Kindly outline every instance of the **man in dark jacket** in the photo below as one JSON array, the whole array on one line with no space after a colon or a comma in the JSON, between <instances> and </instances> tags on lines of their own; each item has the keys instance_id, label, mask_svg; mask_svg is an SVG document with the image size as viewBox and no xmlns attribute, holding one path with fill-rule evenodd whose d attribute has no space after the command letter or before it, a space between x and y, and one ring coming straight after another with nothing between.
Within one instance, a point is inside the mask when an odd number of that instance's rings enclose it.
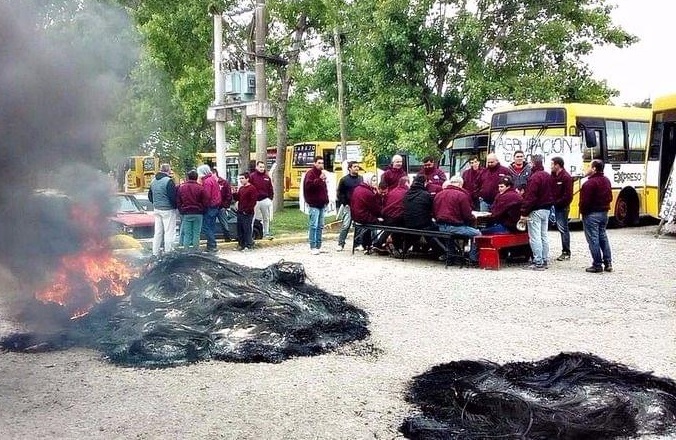
<instances>
[{"instance_id":1,"label":"man in dark jacket","mask_svg":"<svg viewBox=\"0 0 676 440\"><path fill-rule=\"evenodd\" d=\"M404 226L408 228L434 230L438 229L433 221L433 198L425 188L425 180L424 176L416 176L404 198Z\"/></svg>"},{"instance_id":2,"label":"man in dark jacket","mask_svg":"<svg viewBox=\"0 0 676 440\"><path fill-rule=\"evenodd\" d=\"M516 190L522 194L527 184L528 179L532 172L532 166L525 161L525 153L520 150L514 151L513 157L514 161L510 164L508 168L514 184L513 185Z\"/></svg>"},{"instance_id":3,"label":"man in dark jacket","mask_svg":"<svg viewBox=\"0 0 676 440\"><path fill-rule=\"evenodd\" d=\"M521 212L521 218L528 221L528 228L529 242L533 255L533 262L525 268L533 270L545 270L548 266L549 243L548 240L548 219L553 200L551 193L553 184L551 175L544 171L543 162L543 158L540 154L532 156L532 173L528 181L523 197L523 202Z\"/></svg>"},{"instance_id":4,"label":"man in dark jacket","mask_svg":"<svg viewBox=\"0 0 676 440\"><path fill-rule=\"evenodd\" d=\"M523 202L522 196L518 193L514 187L512 178L509 176L504 176L498 185L499 194L497 195L491 208L491 214L489 219L494 223L480 231L485 235L496 234L504 234L518 231L516 226L520 218L522 202Z\"/></svg>"},{"instance_id":5,"label":"man in dark jacket","mask_svg":"<svg viewBox=\"0 0 676 440\"><path fill-rule=\"evenodd\" d=\"M498 192L498 186L499 180L503 177L510 175L510 170L501 165L496 154L492 153L487 155L487 167L479 175L476 180L475 197L479 199L480 205L480 211L490 211L490 208Z\"/></svg>"},{"instance_id":6,"label":"man in dark jacket","mask_svg":"<svg viewBox=\"0 0 676 440\"><path fill-rule=\"evenodd\" d=\"M154 235L153 239L152 252L154 256L159 256L162 245L164 246L164 252L168 252L172 251L174 244L177 219L176 198L176 187L174 182L170 176L171 172L170 164L164 163L151 183L148 195L148 199L153 205L153 215L155 216Z\"/></svg>"},{"instance_id":7,"label":"man in dark jacket","mask_svg":"<svg viewBox=\"0 0 676 440\"><path fill-rule=\"evenodd\" d=\"M609 180L604 176L604 162L598 159L592 161L591 166L587 173L588 179L582 186L580 190L579 209L581 214L586 239L588 243L592 259L592 266L585 269L588 273L602 273L605 265L605 272L612 272L612 262L611 251L606 231L608 220L608 212L613 198L611 184Z\"/></svg>"},{"instance_id":8,"label":"man in dark jacket","mask_svg":"<svg viewBox=\"0 0 676 440\"><path fill-rule=\"evenodd\" d=\"M305 175L303 182L303 195L306 203L309 207L309 242L312 255L319 255L322 242L322 235L324 223L324 211L329 202L328 191L326 181L327 177L324 171L324 161L322 156L316 156L314 160L314 165Z\"/></svg>"},{"instance_id":9,"label":"man in dark jacket","mask_svg":"<svg viewBox=\"0 0 676 440\"><path fill-rule=\"evenodd\" d=\"M350 207L351 196L354 190L359 184L363 182L363 178L358 173L360 168L358 163L351 160L348 164L348 173L340 179L337 188L337 203L340 215L338 220L342 221L341 227L338 238L337 251L343 251L347 236L352 223L352 219ZM354 234L359 235L356 229ZM356 243L360 245L361 243Z\"/></svg>"},{"instance_id":10,"label":"man in dark jacket","mask_svg":"<svg viewBox=\"0 0 676 440\"><path fill-rule=\"evenodd\" d=\"M573 198L573 180L569 173L565 170L563 158L557 156L551 159L551 173L554 181L553 192L553 203L555 214L557 228L561 236L562 246L562 254L556 259L560 261L570 260L570 234L568 225L570 204Z\"/></svg>"}]
</instances>

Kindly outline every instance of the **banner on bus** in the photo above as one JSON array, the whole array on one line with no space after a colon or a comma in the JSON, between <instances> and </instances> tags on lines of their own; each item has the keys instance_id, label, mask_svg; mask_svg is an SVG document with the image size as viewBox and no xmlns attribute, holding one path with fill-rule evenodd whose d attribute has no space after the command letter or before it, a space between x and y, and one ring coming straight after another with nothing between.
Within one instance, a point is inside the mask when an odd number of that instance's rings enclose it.
<instances>
[{"instance_id":1,"label":"banner on bus","mask_svg":"<svg viewBox=\"0 0 676 440\"><path fill-rule=\"evenodd\" d=\"M547 171L551 160L555 156L563 157L565 169L573 176L580 176L584 175L582 142L580 137L572 136L513 136L505 134L492 141L493 151L504 166L512 162L514 152L520 150L524 152L528 163L533 155L539 154L543 156L543 165Z\"/></svg>"},{"instance_id":2,"label":"banner on bus","mask_svg":"<svg viewBox=\"0 0 676 440\"><path fill-rule=\"evenodd\" d=\"M666 223L676 223L676 190L674 187L676 184L676 161L672 166L670 176L667 182L664 195L660 209L659 217Z\"/></svg>"}]
</instances>

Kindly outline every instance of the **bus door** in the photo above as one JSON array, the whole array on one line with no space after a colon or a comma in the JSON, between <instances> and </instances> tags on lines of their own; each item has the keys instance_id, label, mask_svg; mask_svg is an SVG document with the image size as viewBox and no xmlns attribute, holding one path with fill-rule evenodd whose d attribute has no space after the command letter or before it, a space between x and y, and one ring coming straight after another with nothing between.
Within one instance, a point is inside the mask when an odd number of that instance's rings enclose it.
<instances>
[{"instance_id":1,"label":"bus door","mask_svg":"<svg viewBox=\"0 0 676 440\"><path fill-rule=\"evenodd\" d=\"M322 151L322 155L324 162L324 169L328 172L334 172L334 163L336 155L336 151L334 147L334 149L327 148Z\"/></svg>"}]
</instances>

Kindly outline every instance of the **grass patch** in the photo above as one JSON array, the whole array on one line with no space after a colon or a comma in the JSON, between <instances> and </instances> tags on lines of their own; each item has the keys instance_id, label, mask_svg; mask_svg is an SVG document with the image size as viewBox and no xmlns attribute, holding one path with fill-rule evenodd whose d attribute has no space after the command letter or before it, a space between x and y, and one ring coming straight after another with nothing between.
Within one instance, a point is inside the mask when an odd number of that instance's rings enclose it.
<instances>
[{"instance_id":1,"label":"grass patch","mask_svg":"<svg viewBox=\"0 0 676 440\"><path fill-rule=\"evenodd\" d=\"M301 211L297 206L293 207L286 207L280 211L275 213L272 222L271 229L272 234L276 236L289 235L296 235L300 233L307 233L308 227L308 216ZM327 216L325 219L325 223L329 223L335 220L335 216Z\"/></svg>"}]
</instances>

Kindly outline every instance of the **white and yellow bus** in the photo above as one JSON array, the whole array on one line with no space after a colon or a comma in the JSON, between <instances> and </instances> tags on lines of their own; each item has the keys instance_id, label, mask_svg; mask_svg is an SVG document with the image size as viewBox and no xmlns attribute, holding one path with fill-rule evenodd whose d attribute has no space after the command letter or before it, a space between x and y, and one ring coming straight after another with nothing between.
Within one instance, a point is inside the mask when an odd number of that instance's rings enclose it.
<instances>
[{"instance_id":1,"label":"white and yellow bus","mask_svg":"<svg viewBox=\"0 0 676 440\"><path fill-rule=\"evenodd\" d=\"M648 214L656 218L659 216L666 188L676 155L676 94L655 98L652 107L651 133L646 162L646 181L645 192L646 210Z\"/></svg>"},{"instance_id":2,"label":"white and yellow bus","mask_svg":"<svg viewBox=\"0 0 676 440\"><path fill-rule=\"evenodd\" d=\"M286 152L284 179L284 200L299 200L301 180L303 173L307 172L314 164L314 158L318 156L322 157L324 161L324 170L335 174L338 181L343 175L343 155L342 146L339 141L305 141L287 147ZM376 161L372 154L365 152L362 144L357 141L348 141L346 145L345 155L347 158L347 162L352 161L358 162L361 168L366 171L375 172Z\"/></svg>"},{"instance_id":3,"label":"white and yellow bus","mask_svg":"<svg viewBox=\"0 0 676 440\"><path fill-rule=\"evenodd\" d=\"M645 195L645 166L651 110L642 108L573 103L549 103L520 105L494 111L490 127L490 149L499 153L500 160L505 166L511 162L511 154L517 150L523 150L528 158L531 154L544 154L546 167L553 156L562 156L571 175L580 178L592 159L602 159L606 164L604 172L613 185L613 200L609 214L616 226L625 226L637 223L641 215L647 214ZM581 220L578 208L579 187L583 179L575 178L574 197L570 211L571 221Z\"/></svg>"},{"instance_id":4,"label":"white and yellow bus","mask_svg":"<svg viewBox=\"0 0 676 440\"><path fill-rule=\"evenodd\" d=\"M458 135L452 139L446 148L439 162L439 167L451 176L456 175L461 175L465 170L469 168L469 162L472 157L476 156L483 165L485 165L488 150L489 130L487 128L477 132Z\"/></svg>"}]
</instances>

